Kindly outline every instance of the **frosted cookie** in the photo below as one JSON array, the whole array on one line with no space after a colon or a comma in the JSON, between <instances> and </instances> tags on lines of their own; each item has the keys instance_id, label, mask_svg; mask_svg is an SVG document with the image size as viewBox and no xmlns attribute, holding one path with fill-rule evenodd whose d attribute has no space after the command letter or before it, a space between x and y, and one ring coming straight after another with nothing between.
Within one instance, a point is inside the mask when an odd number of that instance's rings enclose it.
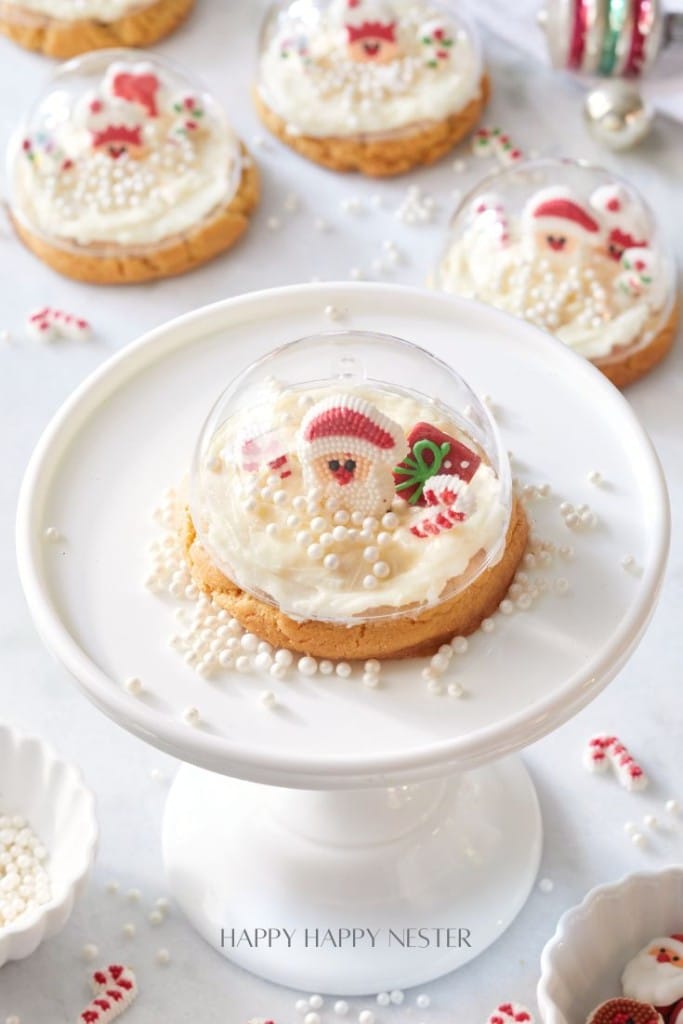
<instances>
[{"instance_id":1,"label":"frosted cookie","mask_svg":"<svg viewBox=\"0 0 683 1024\"><path fill-rule=\"evenodd\" d=\"M232 246L246 229L259 195L257 171L214 100L202 87L156 57L120 50L94 53L63 66L10 145L11 217L20 239L40 258L59 272L82 281L107 284L140 282L182 273L202 264Z\"/></svg>"},{"instance_id":2,"label":"frosted cookie","mask_svg":"<svg viewBox=\"0 0 683 1024\"><path fill-rule=\"evenodd\" d=\"M486 412L462 381L423 352L395 339L381 339L387 350L387 374L391 374L392 353L403 366L408 358L417 381L425 364L434 378L428 395L385 381L364 382L361 369L368 336L352 331L339 350L339 335L320 336L290 345L253 366L230 386L207 422L197 449L190 507L181 524L184 548L195 582L252 633L275 646L331 658L389 658L432 652L455 635L469 635L499 606L524 552L528 532L524 513L512 497L508 464ZM361 375L355 384L348 381L349 366ZM338 363L339 377L329 372Z\"/></svg>"},{"instance_id":3,"label":"frosted cookie","mask_svg":"<svg viewBox=\"0 0 683 1024\"><path fill-rule=\"evenodd\" d=\"M177 28L184 20L193 8L195 0L0 0L0 31L19 45L61 59L68 59L93 50L117 47L142 47L151 45Z\"/></svg>"},{"instance_id":4,"label":"frosted cookie","mask_svg":"<svg viewBox=\"0 0 683 1024\"><path fill-rule=\"evenodd\" d=\"M276 4L265 22L255 95L256 106L263 122L282 141L312 161L337 171L360 171L373 177L400 174L418 165L434 163L474 128L487 101L489 88L478 41L473 30L445 5L433 0L298 0Z\"/></svg>"},{"instance_id":5,"label":"frosted cookie","mask_svg":"<svg viewBox=\"0 0 683 1024\"><path fill-rule=\"evenodd\" d=\"M625 996L652 1004L660 1010L668 1021L680 1014L681 1007L676 1005L683 999L683 935L675 934L671 936L653 938L627 965L622 976L622 987Z\"/></svg>"},{"instance_id":6,"label":"frosted cookie","mask_svg":"<svg viewBox=\"0 0 683 1024\"><path fill-rule=\"evenodd\" d=\"M566 161L546 160L519 166L490 177L466 198L453 219L450 238L437 273L437 285L443 290L487 302L546 329L579 354L591 360L620 388L648 373L667 354L675 338L678 315L674 264L660 237L651 211L633 188L605 171Z\"/></svg>"},{"instance_id":7,"label":"frosted cookie","mask_svg":"<svg viewBox=\"0 0 683 1024\"><path fill-rule=\"evenodd\" d=\"M616 998L603 1003L594 1010L588 1018L586 1024L664 1024L663 1018L653 1006L630 999L622 998Z\"/></svg>"}]
</instances>

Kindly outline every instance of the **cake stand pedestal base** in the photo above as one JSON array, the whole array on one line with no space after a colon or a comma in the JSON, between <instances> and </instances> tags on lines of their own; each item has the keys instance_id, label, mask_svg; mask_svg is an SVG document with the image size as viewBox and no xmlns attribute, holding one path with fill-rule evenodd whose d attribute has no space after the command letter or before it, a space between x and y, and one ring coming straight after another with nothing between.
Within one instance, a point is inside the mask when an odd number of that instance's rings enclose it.
<instances>
[{"instance_id":1,"label":"cake stand pedestal base","mask_svg":"<svg viewBox=\"0 0 683 1024\"><path fill-rule=\"evenodd\" d=\"M519 759L509 759L462 775L419 784L366 790L289 790L236 780L186 765L181 767L168 797L163 828L163 852L170 890L194 926L209 943L235 963L272 982L307 991L353 996L423 984L454 970L484 951L510 924L525 904L538 870L542 841L542 827L537 797L529 775Z\"/></svg>"}]
</instances>

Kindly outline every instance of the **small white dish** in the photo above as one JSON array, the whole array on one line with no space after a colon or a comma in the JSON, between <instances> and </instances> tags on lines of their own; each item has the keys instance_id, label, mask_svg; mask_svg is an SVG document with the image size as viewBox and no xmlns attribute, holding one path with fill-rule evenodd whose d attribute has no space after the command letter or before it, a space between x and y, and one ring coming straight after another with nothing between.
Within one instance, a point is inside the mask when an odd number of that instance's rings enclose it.
<instances>
[{"instance_id":1,"label":"small white dish","mask_svg":"<svg viewBox=\"0 0 683 1024\"><path fill-rule=\"evenodd\" d=\"M683 928L683 868L676 867L657 872L633 874L615 883L592 889L581 904L563 915L554 936L544 948L541 958L541 976L537 993L540 1012L544 1024L584 1024L591 1011L603 1001L621 995L620 979L626 965L652 937L680 932Z\"/></svg>"},{"instance_id":2,"label":"small white dish","mask_svg":"<svg viewBox=\"0 0 683 1024\"><path fill-rule=\"evenodd\" d=\"M10 925L0 928L0 968L7 961L21 959L33 953L43 940L57 934L66 924L77 898L83 890L94 859L98 834L93 794L86 788L78 768L60 759L52 749L40 739L21 735L0 723L0 814L21 815L40 838L48 850L46 869L50 880L51 896L49 902L25 914Z\"/></svg>"}]
</instances>

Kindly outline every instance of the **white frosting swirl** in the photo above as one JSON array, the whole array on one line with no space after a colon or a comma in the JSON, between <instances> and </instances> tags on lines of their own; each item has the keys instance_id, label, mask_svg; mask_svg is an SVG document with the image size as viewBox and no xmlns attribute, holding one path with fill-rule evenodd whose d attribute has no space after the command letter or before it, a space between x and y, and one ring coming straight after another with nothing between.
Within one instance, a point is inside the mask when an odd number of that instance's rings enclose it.
<instances>
[{"instance_id":1,"label":"white frosting swirl","mask_svg":"<svg viewBox=\"0 0 683 1024\"><path fill-rule=\"evenodd\" d=\"M5 0L0 6L0 14L8 14L25 12L63 21L75 21L83 19L93 19L105 23L112 23L133 10L146 7L154 0Z\"/></svg>"},{"instance_id":2,"label":"white frosting swirl","mask_svg":"<svg viewBox=\"0 0 683 1024\"><path fill-rule=\"evenodd\" d=\"M239 143L213 99L194 92L150 63L123 63L112 64L97 90L67 101L62 91L51 93L37 110L28 134L17 144L13 160L14 207L31 228L53 240L80 245L148 246L189 230L234 196L242 173ZM153 100L136 98L134 82L159 82ZM123 83L118 96L114 91L114 82Z\"/></svg>"},{"instance_id":3,"label":"white frosting swirl","mask_svg":"<svg viewBox=\"0 0 683 1024\"><path fill-rule=\"evenodd\" d=\"M391 0L390 9L396 35L396 56L384 62L363 62L350 58L345 23L349 13L344 4L334 3L324 10L306 9L306 19L297 20L295 12L281 16L261 55L258 87L264 103L288 123L290 133L318 137L347 137L403 131L427 122L443 120L466 106L480 91L482 64L477 44L451 13L445 15L431 4L417 0ZM448 41L445 48L439 42L440 38Z\"/></svg>"},{"instance_id":4,"label":"white frosting swirl","mask_svg":"<svg viewBox=\"0 0 683 1024\"><path fill-rule=\"evenodd\" d=\"M387 525L361 516L335 535L334 510L314 502L307 506L297 451L297 431L309 405L333 393L329 390L276 392L267 406L254 404L224 422L201 455L194 480L192 511L198 534L214 563L241 587L274 604L293 618L344 621L435 605L468 584L486 564L493 564L502 556L510 511L503 499L501 485L493 469L483 461L468 484L452 476L458 496L456 507L465 514L464 520L428 536L417 537L410 529L440 511L396 501ZM433 407L407 396L385 391L360 389L354 393L371 402L407 432L418 422L427 420L473 449L475 443ZM280 478L281 469L266 468L286 452L285 478ZM373 572L373 563L385 565L369 590L366 580ZM332 555L333 569L322 563L325 555ZM311 552L318 544L324 551Z\"/></svg>"}]
</instances>

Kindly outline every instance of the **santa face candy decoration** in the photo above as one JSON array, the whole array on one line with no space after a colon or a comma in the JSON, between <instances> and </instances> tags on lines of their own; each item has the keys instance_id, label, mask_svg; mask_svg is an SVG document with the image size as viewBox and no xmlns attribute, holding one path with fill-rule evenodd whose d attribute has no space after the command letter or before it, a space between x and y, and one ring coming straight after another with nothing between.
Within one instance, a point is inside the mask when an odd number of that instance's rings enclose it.
<instances>
[{"instance_id":1,"label":"santa face candy decoration","mask_svg":"<svg viewBox=\"0 0 683 1024\"><path fill-rule=\"evenodd\" d=\"M194 0L75 0L0 0L0 31L20 45L64 60L94 50L122 46L149 46L172 31L184 20L194 5Z\"/></svg>"},{"instance_id":2,"label":"santa face candy decoration","mask_svg":"<svg viewBox=\"0 0 683 1024\"><path fill-rule=\"evenodd\" d=\"M311 160L338 171L358 170L376 177L400 173L420 164L435 162L473 128L486 101L488 89L479 44L471 28L438 0L298 0L275 5L264 26L255 98L259 113L266 126L280 139Z\"/></svg>"},{"instance_id":3,"label":"santa face candy decoration","mask_svg":"<svg viewBox=\"0 0 683 1024\"><path fill-rule=\"evenodd\" d=\"M538 324L594 363L618 386L625 386L646 373L665 356L674 340L678 317L673 263L661 240L649 208L631 186L600 169L568 161L543 160L517 167L490 177L463 201L453 220L450 240L437 273L437 285L443 290L482 300Z\"/></svg>"},{"instance_id":4,"label":"santa face candy decoration","mask_svg":"<svg viewBox=\"0 0 683 1024\"><path fill-rule=\"evenodd\" d=\"M616 998L603 1003L594 1010L589 1017L586 1024L664 1024L664 1020L653 1006L630 999L622 998Z\"/></svg>"},{"instance_id":5,"label":"santa face candy decoration","mask_svg":"<svg viewBox=\"0 0 683 1024\"><path fill-rule=\"evenodd\" d=\"M654 937L626 967L622 976L622 985L624 993L628 997L650 1003L660 1009L669 1023L679 1019L683 1023L683 933L665 937Z\"/></svg>"},{"instance_id":6,"label":"santa face candy decoration","mask_svg":"<svg viewBox=\"0 0 683 1024\"><path fill-rule=\"evenodd\" d=\"M63 66L12 142L9 157L12 219L20 239L50 266L68 276L97 283L128 283L163 277L189 270L230 247L243 234L258 197L258 175L214 99L174 66L135 51L119 50L91 54Z\"/></svg>"},{"instance_id":7,"label":"santa face candy decoration","mask_svg":"<svg viewBox=\"0 0 683 1024\"><path fill-rule=\"evenodd\" d=\"M461 379L427 353L398 339L349 331L291 343L252 366L230 386L206 422L196 453L189 509L183 528L184 546L195 582L246 627L267 642L321 657L383 658L430 652L455 635L471 633L500 604L523 553L528 529L522 512L511 496L509 466L489 416Z\"/></svg>"}]
</instances>

